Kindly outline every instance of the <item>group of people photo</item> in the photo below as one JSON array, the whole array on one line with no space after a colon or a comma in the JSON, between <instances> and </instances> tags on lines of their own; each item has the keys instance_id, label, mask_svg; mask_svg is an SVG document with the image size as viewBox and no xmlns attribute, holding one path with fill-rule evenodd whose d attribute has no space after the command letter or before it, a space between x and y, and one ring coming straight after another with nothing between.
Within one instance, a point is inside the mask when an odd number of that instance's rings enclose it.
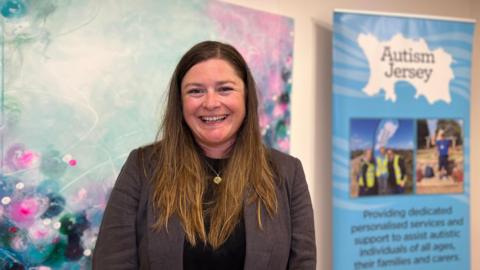
<instances>
[{"instance_id":1,"label":"group of people photo","mask_svg":"<svg viewBox=\"0 0 480 270\"><path fill-rule=\"evenodd\" d=\"M407 119L352 119L350 123L350 196L355 197L396 194L421 194L458 193L463 192L463 148L462 121L453 119L421 119L417 120Z\"/></svg>"},{"instance_id":2,"label":"group of people photo","mask_svg":"<svg viewBox=\"0 0 480 270\"><path fill-rule=\"evenodd\" d=\"M382 146L378 155L374 156L372 149L366 149L360 159L360 170L357 177L358 183L358 196L374 195L397 194L401 194L405 192L407 180L407 176L405 162L404 158L400 155L395 153L393 149L387 149Z\"/></svg>"}]
</instances>

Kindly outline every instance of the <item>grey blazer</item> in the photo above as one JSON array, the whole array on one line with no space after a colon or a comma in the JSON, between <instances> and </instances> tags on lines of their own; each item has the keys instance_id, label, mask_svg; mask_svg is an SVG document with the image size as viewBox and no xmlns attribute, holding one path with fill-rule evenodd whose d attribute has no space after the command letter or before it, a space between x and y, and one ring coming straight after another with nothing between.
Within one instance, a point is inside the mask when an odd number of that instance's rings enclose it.
<instances>
[{"instance_id":1,"label":"grey blazer","mask_svg":"<svg viewBox=\"0 0 480 270\"><path fill-rule=\"evenodd\" d=\"M175 216L169 219L168 230L153 231L151 227L155 220L151 200L151 178L154 168L154 146L148 146L131 152L123 167L111 193L103 218L93 256L93 269L99 270L118 269L158 269L179 270L183 269L183 257L184 233L179 219ZM277 189L278 211L274 217L269 217L264 208L262 214L263 231L257 226L256 205L244 203L244 215L246 242L245 270L316 269L316 252L313 213L310 197L301 162L295 158L275 150L270 150L270 158L277 175Z\"/></svg>"}]
</instances>

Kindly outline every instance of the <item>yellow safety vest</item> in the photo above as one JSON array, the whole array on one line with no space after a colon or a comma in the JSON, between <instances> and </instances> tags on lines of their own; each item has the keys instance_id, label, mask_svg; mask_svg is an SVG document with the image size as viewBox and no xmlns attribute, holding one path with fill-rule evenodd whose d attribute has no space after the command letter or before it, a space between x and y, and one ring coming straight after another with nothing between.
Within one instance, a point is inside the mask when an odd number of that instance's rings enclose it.
<instances>
[{"instance_id":1,"label":"yellow safety vest","mask_svg":"<svg viewBox=\"0 0 480 270\"><path fill-rule=\"evenodd\" d=\"M388 172L388 160L386 156L382 157L377 157L376 160L376 176L378 177L384 174L387 174Z\"/></svg>"},{"instance_id":2,"label":"yellow safety vest","mask_svg":"<svg viewBox=\"0 0 480 270\"><path fill-rule=\"evenodd\" d=\"M396 184L399 185L400 185L403 179L401 177L401 169L399 165L400 156L399 155L395 155L394 158L394 169Z\"/></svg>"},{"instance_id":3,"label":"yellow safety vest","mask_svg":"<svg viewBox=\"0 0 480 270\"><path fill-rule=\"evenodd\" d=\"M365 164L367 165L366 178L366 182L367 188L370 188L374 186L375 182L375 165L371 162L363 160L362 161L362 166L361 166L362 168L364 163ZM359 186L363 187L365 185L365 181L363 178L363 174L361 169L360 173L359 182Z\"/></svg>"}]
</instances>

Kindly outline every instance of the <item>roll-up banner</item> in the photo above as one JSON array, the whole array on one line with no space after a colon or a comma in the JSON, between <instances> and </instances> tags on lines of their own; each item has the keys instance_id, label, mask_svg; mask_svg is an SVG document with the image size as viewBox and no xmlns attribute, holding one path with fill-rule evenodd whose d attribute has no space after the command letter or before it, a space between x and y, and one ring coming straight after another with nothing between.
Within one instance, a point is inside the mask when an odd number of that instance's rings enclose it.
<instances>
[{"instance_id":1,"label":"roll-up banner","mask_svg":"<svg viewBox=\"0 0 480 270\"><path fill-rule=\"evenodd\" d=\"M470 180L470 96L472 39L475 25L473 20L398 14L391 14L336 10L334 15L333 64L333 270L388 269L428 270L455 269L470 269L470 221L469 212Z\"/></svg>"}]
</instances>

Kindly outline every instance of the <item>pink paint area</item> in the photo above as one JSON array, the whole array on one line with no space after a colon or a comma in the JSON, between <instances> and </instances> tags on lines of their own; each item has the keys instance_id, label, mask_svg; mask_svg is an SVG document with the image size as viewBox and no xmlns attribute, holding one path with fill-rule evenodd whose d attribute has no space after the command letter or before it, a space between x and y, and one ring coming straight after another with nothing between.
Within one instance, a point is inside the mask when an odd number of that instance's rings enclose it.
<instances>
[{"instance_id":1,"label":"pink paint area","mask_svg":"<svg viewBox=\"0 0 480 270\"><path fill-rule=\"evenodd\" d=\"M20 226L28 226L33 223L39 211L40 207L40 203L38 199L34 198L27 198L13 203L12 204L9 213L10 219L14 222Z\"/></svg>"},{"instance_id":2,"label":"pink paint area","mask_svg":"<svg viewBox=\"0 0 480 270\"><path fill-rule=\"evenodd\" d=\"M277 142L278 144L277 145L279 149L279 150L284 151L288 151L289 149L289 140L287 139L281 139Z\"/></svg>"},{"instance_id":3,"label":"pink paint area","mask_svg":"<svg viewBox=\"0 0 480 270\"><path fill-rule=\"evenodd\" d=\"M285 108L287 107L280 105L276 105L273 111L273 116L279 118L277 117L282 117L285 113ZM287 108L288 110L288 107Z\"/></svg>"},{"instance_id":4,"label":"pink paint area","mask_svg":"<svg viewBox=\"0 0 480 270\"><path fill-rule=\"evenodd\" d=\"M35 229L30 232L30 235L32 239L36 239L36 240L45 238L48 234L48 230L47 232L46 228L43 228L39 229Z\"/></svg>"},{"instance_id":5,"label":"pink paint area","mask_svg":"<svg viewBox=\"0 0 480 270\"><path fill-rule=\"evenodd\" d=\"M282 103L278 104L277 106L281 108L281 109L285 114L286 110L287 112L289 108L288 104Z\"/></svg>"},{"instance_id":6,"label":"pink paint area","mask_svg":"<svg viewBox=\"0 0 480 270\"><path fill-rule=\"evenodd\" d=\"M31 236L32 241L44 239L45 239L47 235L48 237L48 232L44 230L38 230L40 231L36 231L32 232L30 236Z\"/></svg>"},{"instance_id":7,"label":"pink paint area","mask_svg":"<svg viewBox=\"0 0 480 270\"><path fill-rule=\"evenodd\" d=\"M81 186L77 186L74 190L70 191L67 197L69 198L68 206L70 211L83 211L86 209L101 207L103 209L107 202L108 198L107 195L111 186L105 187L106 183L97 183L89 182L89 185Z\"/></svg>"},{"instance_id":8,"label":"pink paint area","mask_svg":"<svg viewBox=\"0 0 480 270\"><path fill-rule=\"evenodd\" d=\"M5 157L5 164L12 170L20 170L30 168L38 163L39 159L39 154L33 151L26 149L26 146L22 144L13 144L7 151Z\"/></svg>"},{"instance_id":9,"label":"pink paint area","mask_svg":"<svg viewBox=\"0 0 480 270\"><path fill-rule=\"evenodd\" d=\"M268 116L264 114L260 114L259 117L259 121L260 125L262 128L266 128L266 127L271 121Z\"/></svg>"},{"instance_id":10,"label":"pink paint area","mask_svg":"<svg viewBox=\"0 0 480 270\"><path fill-rule=\"evenodd\" d=\"M34 224L28 228L28 235L31 241L35 243L35 244L44 243L49 243L58 235L58 231L56 230L51 226L50 226L43 224L42 220L37 220L35 224Z\"/></svg>"},{"instance_id":11,"label":"pink paint area","mask_svg":"<svg viewBox=\"0 0 480 270\"><path fill-rule=\"evenodd\" d=\"M208 16L217 22L219 34L223 39L228 40L242 42L238 48L243 50L247 53L249 48L256 48L275 49L272 51L260 51L267 52L269 57L274 57L272 60L276 61L281 54L287 49L291 50L293 41L292 32L293 34L293 20L289 18L271 13L259 11L255 11L251 9L218 1L209 1L207 9ZM240 36L243 41L238 40ZM279 41L283 43L279 45ZM260 47L257 45L264 45Z\"/></svg>"},{"instance_id":12,"label":"pink paint area","mask_svg":"<svg viewBox=\"0 0 480 270\"><path fill-rule=\"evenodd\" d=\"M88 192L85 188L82 188L79 190L78 191L73 199L73 202L77 204L78 203L83 203L86 198L87 198Z\"/></svg>"},{"instance_id":13,"label":"pink paint area","mask_svg":"<svg viewBox=\"0 0 480 270\"><path fill-rule=\"evenodd\" d=\"M19 251L24 251L27 249L28 245L28 240L24 237L21 235L17 235L11 239L10 245L14 250Z\"/></svg>"},{"instance_id":14,"label":"pink paint area","mask_svg":"<svg viewBox=\"0 0 480 270\"><path fill-rule=\"evenodd\" d=\"M293 64L293 57L289 56L289 58L288 56L285 63L291 67Z\"/></svg>"},{"instance_id":15,"label":"pink paint area","mask_svg":"<svg viewBox=\"0 0 480 270\"><path fill-rule=\"evenodd\" d=\"M71 166L76 166L77 165L77 161L74 159L72 159L67 163Z\"/></svg>"},{"instance_id":16,"label":"pink paint area","mask_svg":"<svg viewBox=\"0 0 480 270\"><path fill-rule=\"evenodd\" d=\"M277 70L271 70L268 79L269 77L269 85L268 89L270 93L273 93L277 95L280 95L285 87L285 82L282 80L281 75L281 71Z\"/></svg>"},{"instance_id":17,"label":"pink paint area","mask_svg":"<svg viewBox=\"0 0 480 270\"><path fill-rule=\"evenodd\" d=\"M23 168L27 168L32 166L38 159L38 154L35 153L31 151L27 150L28 151L24 151L17 159L17 162L20 167Z\"/></svg>"}]
</instances>

